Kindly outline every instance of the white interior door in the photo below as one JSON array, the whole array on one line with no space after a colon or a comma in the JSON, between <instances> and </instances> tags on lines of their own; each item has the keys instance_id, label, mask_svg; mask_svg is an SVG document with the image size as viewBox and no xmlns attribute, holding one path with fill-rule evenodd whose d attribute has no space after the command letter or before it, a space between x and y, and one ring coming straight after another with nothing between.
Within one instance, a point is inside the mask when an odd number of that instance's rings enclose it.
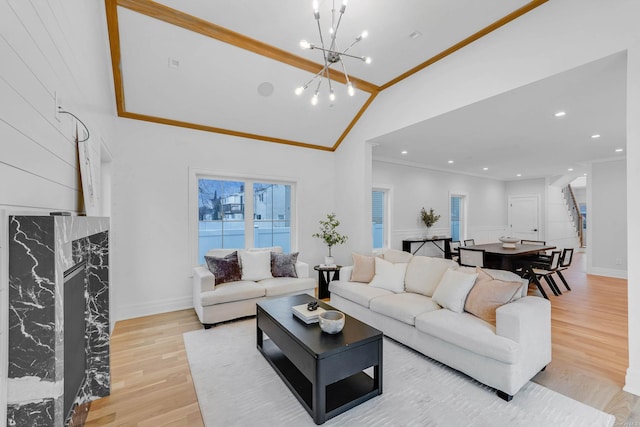
<instances>
[{"instance_id":1,"label":"white interior door","mask_svg":"<svg viewBox=\"0 0 640 427\"><path fill-rule=\"evenodd\" d=\"M535 195L524 195L522 196L509 196L508 201L509 236L516 237L523 239L536 240L540 240L539 213L539 196Z\"/></svg>"}]
</instances>

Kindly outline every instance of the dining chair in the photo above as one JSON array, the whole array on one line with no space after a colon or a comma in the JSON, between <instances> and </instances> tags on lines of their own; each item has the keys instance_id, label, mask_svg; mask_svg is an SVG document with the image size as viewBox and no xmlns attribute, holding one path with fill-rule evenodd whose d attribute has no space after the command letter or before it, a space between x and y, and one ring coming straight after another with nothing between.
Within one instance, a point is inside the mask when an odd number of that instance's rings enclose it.
<instances>
[{"instance_id":1,"label":"dining chair","mask_svg":"<svg viewBox=\"0 0 640 427\"><path fill-rule=\"evenodd\" d=\"M466 248L462 246L459 249L459 265L463 266L476 267L484 267L485 249L478 249Z\"/></svg>"},{"instance_id":2,"label":"dining chair","mask_svg":"<svg viewBox=\"0 0 640 427\"><path fill-rule=\"evenodd\" d=\"M566 289L570 291L571 289L561 271L567 270L571 264L574 250L573 248L565 248L562 253L558 267L555 271L556 273L563 283Z\"/></svg>"},{"instance_id":3,"label":"dining chair","mask_svg":"<svg viewBox=\"0 0 640 427\"><path fill-rule=\"evenodd\" d=\"M452 258L452 259L457 261L459 256L459 249L461 246L461 242L459 241L451 241L450 244L450 250Z\"/></svg>"},{"instance_id":4,"label":"dining chair","mask_svg":"<svg viewBox=\"0 0 640 427\"><path fill-rule=\"evenodd\" d=\"M475 245L475 240L473 239L465 239L464 242L464 246L470 246Z\"/></svg>"},{"instance_id":5,"label":"dining chair","mask_svg":"<svg viewBox=\"0 0 640 427\"><path fill-rule=\"evenodd\" d=\"M555 281L552 276L557 270L560 264L561 251L552 251L548 263L543 263L535 262L530 265L527 270L529 279L534 282L544 297L548 299L542 287L540 280L542 277L544 279L554 294L554 295L558 296L562 294Z\"/></svg>"}]
</instances>

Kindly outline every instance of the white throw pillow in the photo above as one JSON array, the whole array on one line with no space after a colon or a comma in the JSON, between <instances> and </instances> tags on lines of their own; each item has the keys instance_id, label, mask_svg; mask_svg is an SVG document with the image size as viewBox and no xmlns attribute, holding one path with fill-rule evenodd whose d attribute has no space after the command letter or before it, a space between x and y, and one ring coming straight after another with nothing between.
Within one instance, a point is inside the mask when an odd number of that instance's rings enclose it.
<instances>
[{"instance_id":1,"label":"white throw pillow","mask_svg":"<svg viewBox=\"0 0 640 427\"><path fill-rule=\"evenodd\" d=\"M407 263L393 263L377 257L375 259L375 274L372 281L370 282L370 286L385 289L397 293L404 292L404 281Z\"/></svg>"},{"instance_id":2,"label":"white throw pillow","mask_svg":"<svg viewBox=\"0 0 640 427\"><path fill-rule=\"evenodd\" d=\"M241 266L242 274L242 280L255 281L271 278L273 278L271 271L271 252L267 251L240 251Z\"/></svg>"},{"instance_id":3,"label":"white throw pillow","mask_svg":"<svg viewBox=\"0 0 640 427\"><path fill-rule=\"evenodd\" d=\"M448 269L443 276L438 286L433 294L433 300L441 306L455 312L459 313L463 312L466 299L478 276L478 273L470 274L450 269Z\"/></svg>"}]
</instances>

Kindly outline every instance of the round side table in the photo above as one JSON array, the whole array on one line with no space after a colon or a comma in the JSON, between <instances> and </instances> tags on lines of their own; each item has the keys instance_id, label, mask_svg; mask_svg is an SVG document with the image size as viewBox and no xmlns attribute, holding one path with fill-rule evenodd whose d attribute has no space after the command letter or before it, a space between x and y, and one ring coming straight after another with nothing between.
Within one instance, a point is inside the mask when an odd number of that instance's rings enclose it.
<instances>
[{"instance_id":1,"label":"round side table","mask_svg":"<svg viewBox=\"0 0 640 427\"><path fill-rule=\"evenodd\" d=\"M318 271L318 298L321 299L330 298L330 293L328 289L329 283L334 280L339 280L339 273L342 266L338 265L334 266L318 265L314 266L314 270Z\"/></svg>"}]
</instances>

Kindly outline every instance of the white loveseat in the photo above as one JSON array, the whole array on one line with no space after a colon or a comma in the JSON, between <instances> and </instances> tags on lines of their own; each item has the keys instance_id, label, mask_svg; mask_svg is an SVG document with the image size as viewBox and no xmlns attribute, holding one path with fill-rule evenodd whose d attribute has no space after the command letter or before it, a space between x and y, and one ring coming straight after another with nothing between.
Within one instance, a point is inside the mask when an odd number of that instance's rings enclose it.
<instances>
[{"instance_id":1,"label":"white loveseat","mask_svg":"<svg viewBox=\"0 0 640 427\"><path fill-rule=\"evenodd\" d=\"M315 296L316 280L309 277L309 265L298 260L295 264L295 270L297 277L272 277L267 273L260 273L254 276L257 280L238 280L216 285L216 278L206 264L195 267L193 271L193 305L200 321L206 329L218 323L243 317L256 315L256 303L267 298L306 293ZM236 251L241 255L245 252L273 252L282 253L282 248L278 247L269 248L251 249L247 251L231 249L216 249L208 251L206 256L222 258ZM264 266L264 271L270 267Z\"/></svg>"},{"instance_id":2,"label":"white loveseat","mask_svg":"<svg viewBox=\"0 0 640 427\"><path fill-rule=\"evenodd\" d=\"M457 312L442 307L435 301L436 293L445 276L455 276L448 269L462 273L473 273L476 269L462 268L456 263L446 259L425 257L402 253L400 261L405 265L404 288L393 291L369 284L350 281L354 266L342 267L341 280L330 282L331 305L368 324L381 330L384 334L497 390L498 395L509 402L516 392L551 361L551 318L549 301L535 296L527 296L528 282L513 273L500 270L477 270L504 281L521 281L522 285L516 292L509 302L495 309L495 325L465 311Z\"/></svg>"}]
</instances>

